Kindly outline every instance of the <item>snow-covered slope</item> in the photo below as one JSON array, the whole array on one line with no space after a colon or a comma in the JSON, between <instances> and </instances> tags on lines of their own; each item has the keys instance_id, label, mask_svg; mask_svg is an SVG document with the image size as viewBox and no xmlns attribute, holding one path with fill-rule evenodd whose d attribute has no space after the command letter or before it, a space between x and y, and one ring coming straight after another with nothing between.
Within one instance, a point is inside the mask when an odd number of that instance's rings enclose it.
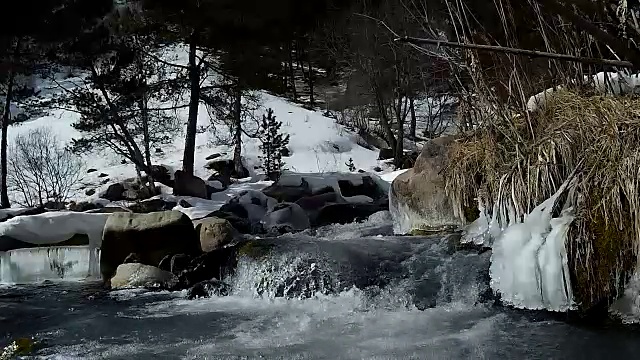
<instances>
[{"instance_id":1,"label":"snow-covered slope","mask_svg":"<svg viewBox=\"0 0 640 360\"><path fill-rule=\"evenodd\" d=\"M261 106L254 114L260 118L268 108L272 108L277 119L283 123L282 130L290 135L290 156L285 158L286 166L290 171L303 173L344 172L348 171L347 161L351 158L358 169L370 171L379 166L385 172L390 171L387 165L377 160L378 151L367 149L359 145L358 136L339 125L333 119L322 116L320 112L311 111L275 96L263 92L259 94ZM76 190L71 199L77 201L94 199L111 184L135 176L135 169L131 163L122 164L123 157L108 151L97 151L83 156L88 169L97 170L84 175L81 186ZM196 138L195 175L205 179L212 175L212 171L206 168L207 156L214 154L230 155L233 149L230 145L221 144L219 140L220 135L225 136L228 130L225 126L212 124L205 106L201 106L198 119L198 127L207 130L199 133ZM34 128L47 127L62 141L67 142L82 135L71 126L80 118L78 114L70 111L56 110L45 116L12 126L9 130L9 143L19 134L24 134ZM181 168L184 145L184 133L177 133L171 143L158 149L152 149L153 162L164 165L175 170ZM246 165L253 177L252 184L261 178L259 171L254 169L260 162L260 141L245 135L243 139L243 156ZM177 111L177 116L186 123L187 110ZM91 196L85 195L86 189L93 189L97 192ZM240 188L246 189L248 184L240 184ZM100 184L108 178L107 184Z\"/></svg>"}]
</instances>

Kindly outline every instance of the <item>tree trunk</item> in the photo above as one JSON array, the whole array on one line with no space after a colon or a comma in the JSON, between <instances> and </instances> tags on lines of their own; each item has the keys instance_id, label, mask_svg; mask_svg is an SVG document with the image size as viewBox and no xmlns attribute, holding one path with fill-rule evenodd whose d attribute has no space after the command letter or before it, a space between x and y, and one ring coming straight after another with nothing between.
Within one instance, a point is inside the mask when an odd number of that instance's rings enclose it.
<instances>
[{"instance_id":1,"label":"tree trunk","mask_svg":"<svg viewBox=\"0 0 640 360\"><path fill-rule=\"evenodd\" d=\"M195 149L195 140L196 136L198 115L200 91L200 70L197 63L196 55L197 35L195 31L191 34L191 40L189 46L189 68L190 90L190 96L189 111L183 159L183 171L189 175L193 175L194 171Z\"/></svg>"},{"instance_id":2,"label":"tree trunk","mask_svg":"<svg viewBox=\"0 0 640 360\"><path fill-rule=\"evenodd\" d=\"M308 62L309 69L308 78L308 82L310 94L310 105L312 108L315 104L314 89L314 74L313 72L311 59L309 59Z\"/></svg>"},{"instance_id":3,"label":"tree trunk","mask_svg":"<svg viewBox=\"0 0 640 360\"><path fill-rule=\"evenodd\" d=\"M14 65L19 55L19 51L20 41L18 40L15 46L14 53L11 61L7 86L6 96L2 120L2 125L0 147L0 178L1 183L0 196L0 208L10 208L10 203L8 195L7 176L7 153L8 139L7 135L8 131L8 127L11 117L11 103L13 95L15 76L15 72Z\"/></svg>"},{"instance_id":4,"label":"tree trunk","mask_svg":"<svg viewBox=\"0 0 640 360\"><path fill-rule=\"evenodd\" d=\"M397 169L401 169L403 164L404 156L403 148L404 138L404 125L406 118L406 109L407 105L406 96L404 99L404 112L403 109L403 96L398 95L398 103L396 109L396 118L397 122L396 133L397 131L396 140L396 146L394 150L394 164Z\"/></svg>"},{"instance_id":5,"label":"tree trunk","mask_svg":"<svg viewBox=\"0 0 640 360\"><path fill-rule=\"evenodd\" d=\"M291 43L288 43L287 47L288 57L289 76L291 80L291 88L293 93L293 97L294 101L298 101L298 97L296 85L295 72L293 64L293 56Z\"/></svg>"},{"instance_id":6,"label":"tree trunk","mask_svg":"<svg viewBox=\"0 0 640 360\"><path fill-rule=\"evenodd\" d=\"M413 140L415 140L416 136L416 119L415 104L414 99L412 96L410 99L410 112L411 120L410 127L410 135Z\"/></svg>"},{"instance_id":7,"label":"tree trunk","mask_svg":"<svg viewBox=\"0 0 640 360\"><path fill-rule=\"evenodd\" d=\"M148 186L151 193L155 193L155 185L152 172L150 169L152 169L150 144L149 125L148 107L147 96L145 92L140 101L140 106L143 129L144 153L145 157L146 165L149 170L144 172L147 174Z\"/></svg>"},{"instance_id":8,"label":"tree trunk","mask_svg":"<svg viewBox=\"0 0 640 360\"><path fill-rule=\"evenodd\" d=\"M233 161L236 174L240 178L247 176L248 174L245 173L244 168L241 157L242 153L242 126L241 105L242 93L239 85L236 85L234 97L234 144L235 144Z\"/></svg>"}]
</instances>

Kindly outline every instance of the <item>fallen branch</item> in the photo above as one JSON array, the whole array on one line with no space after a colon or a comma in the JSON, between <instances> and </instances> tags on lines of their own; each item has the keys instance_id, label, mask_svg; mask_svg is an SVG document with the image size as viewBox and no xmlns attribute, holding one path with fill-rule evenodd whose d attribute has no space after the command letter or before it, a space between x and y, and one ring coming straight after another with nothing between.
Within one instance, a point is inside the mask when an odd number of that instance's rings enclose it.
<instances>
[{"instance_id":1,"label":"fallen branch","mask_svg":"<svg viewBox=\"0 0 640 360\"><path fill-rule=\"evenodd\" d=\"M569 55L530 50L498 46L488 45L470 44L433 39L410 37L406 36L396 38L395 41L416 45L421 44L427 44L446 47L469 49L507 53L516 55L547 58L587 64L603 65L607 65L625 68L637 68L634 64L628 61L581 57Z\"/></svg>"}]
</instances>

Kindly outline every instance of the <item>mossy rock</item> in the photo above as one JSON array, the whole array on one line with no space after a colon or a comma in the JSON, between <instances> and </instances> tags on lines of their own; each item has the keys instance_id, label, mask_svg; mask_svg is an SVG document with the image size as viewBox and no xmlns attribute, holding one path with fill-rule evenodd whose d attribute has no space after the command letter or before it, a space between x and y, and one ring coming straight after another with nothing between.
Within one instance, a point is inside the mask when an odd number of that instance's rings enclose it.
<instances>
[{"instance_id":1,"label":"mossy rock","mask_svg":"<svg viewBox=\"0 0 640 360\"><path fill-rule=\"evenodd\" d=\"M444 234L448 234L456 230L456 226L443 226L439 227L424 227L416 229L412 229L407 235L412 236L418 236L423 237Z\"/></svg>"},{"instance_id":2,"label":"mossy rock","mask_svg":"<svg viewBox=\"0 0 640 360\"><path fill-rule=\"evenodd\" d=\"M600 211L593 211L587 219L581 219L573 225L570 234L571 241L567 246L569 257L569 265L571 270L571 281L575 300L579 305L581 311L587 311L603 302L609 305L624 293L624 289L634 270L637 259L634 248L631 223L619 230L613 221L607 221ZM578 230L579 226L584 226L588 235L586 239L577 239ZM588 259L584 254L589 253Z\"/></svg>"},{"instance_id":3,"label":"mossy rock","mask_svg":"<svg viewBox=\"0 0 640 360\"><path fill-rule=\"evenodd\" d=\"M480 212L478 208L473 206L463 206L462 210L466 221L470 223L478 219L480 215Z\"/></svg>"},{"instance_id":4,"label":"mossy rock","mask_svg":"<svg viewBox=\"0 0 640 360\"><path fill-rule=\"evenodd\" d=\"M0 355L0 360L4 360L13 359L19 356L27 356L32 354L36 349L36 341L32 338L20 338L15 340L10 344L5 347Z\"/></svg>"},{"instance_id":5,"label":"mossy rock","mask_svg":"<svg viewBox=\"0 0 640 360\"><path fill-rule=\"evenodd\" d=\"M274 246L272 243L268 243L260 240L251 240L239 245L237 252L238 257L246 257L257 260L265 257L270 254L271 250Z\"/></svg>"}]
</instances>

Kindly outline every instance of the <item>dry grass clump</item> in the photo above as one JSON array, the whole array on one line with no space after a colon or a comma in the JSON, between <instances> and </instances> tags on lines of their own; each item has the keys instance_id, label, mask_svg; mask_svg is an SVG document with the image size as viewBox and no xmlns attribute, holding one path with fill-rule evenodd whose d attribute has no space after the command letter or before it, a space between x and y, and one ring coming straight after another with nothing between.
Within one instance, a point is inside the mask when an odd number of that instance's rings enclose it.
<instances>
[{"instance_id":1,"label":"dry grass clump","mask_svg":"<svg viewBox=\"0 0 640 360\"><path fill-rule=\"evenodd\" d=\"M640 242L640 98L635 96L599 96L567 91L558 91L548 98L545 105L532 115L496 116L485 120L478 130L457 142L452 151L451 161L445 172L447 190L459 206L458 212L471 205L470 194L482 197L489 211L497 204L503 207L510 205L515 209L515 216L520 219L537 205L555 193L565 180L573 173L576 177L575 185L568 191L568 200L576 206L577 218L573 223L567 247L576 301L588 308L601 301L616 298L636 266Z\"/></svg>"}]
</instances>

